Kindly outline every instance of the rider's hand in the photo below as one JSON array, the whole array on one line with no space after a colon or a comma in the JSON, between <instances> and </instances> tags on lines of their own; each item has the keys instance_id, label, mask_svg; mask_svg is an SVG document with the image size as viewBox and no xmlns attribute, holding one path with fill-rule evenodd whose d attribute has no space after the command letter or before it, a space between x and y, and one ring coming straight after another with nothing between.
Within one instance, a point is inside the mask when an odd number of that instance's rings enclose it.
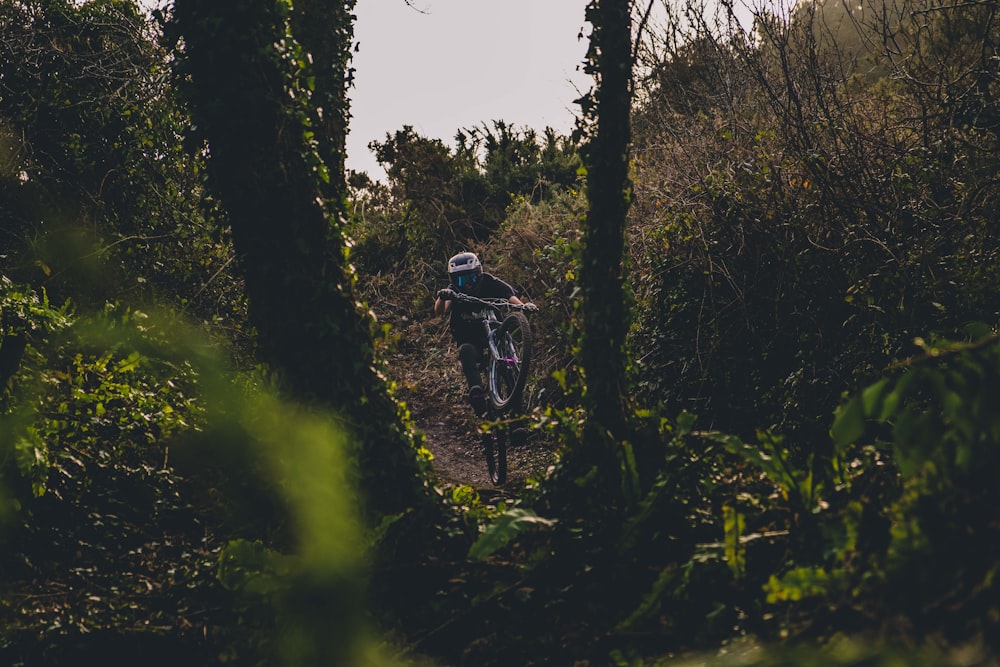
<instances>
[{"instance_id":1,"label":"rider's hand","mask_svg":"<svg viewBox=\"0 0 1000 667\"><path fill-rule=\"evenodd\" d=\"M536 312L539 310L537 306L533 303L529 302L523 304L523 309L530 312Z\"/></svg>"},{"instance_id":2,"label":"rider's hand","mask_svg":"<svg viewBox=\"0 0 1000 667\"><path fill-rule=\"evenodd\" d=\"M448 288L439 290L436 294L437 298L441 299L443 301L448 301L454 299L456 295L454 291Z\"/></svg>"}]
</instances>

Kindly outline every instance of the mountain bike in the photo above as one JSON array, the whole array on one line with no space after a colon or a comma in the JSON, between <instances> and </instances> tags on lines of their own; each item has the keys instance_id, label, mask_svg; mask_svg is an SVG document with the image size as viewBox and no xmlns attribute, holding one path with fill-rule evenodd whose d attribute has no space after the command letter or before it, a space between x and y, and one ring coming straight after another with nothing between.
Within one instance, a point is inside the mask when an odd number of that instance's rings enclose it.
<instances>
[{"instance_id":1,"label":"mountain bike","mask_svg":"<svg viewBox=\"0 0 1000 667\"><path fill-rule=\"evenodd\" d=\"M485 368L487 375L487 424L483 430L483 448L490 480L497 485L505 484L507 471L507 435L502 418L510 412L520 410L523 400L523 394L530 370L532 343L532 333L526 314L537 311L537 307L532 304L515 304L503 299L483 299L457 292L454 297L456 301L477 306L469 315L482 321L486 335Z\"/></svg>"}]
</instances>

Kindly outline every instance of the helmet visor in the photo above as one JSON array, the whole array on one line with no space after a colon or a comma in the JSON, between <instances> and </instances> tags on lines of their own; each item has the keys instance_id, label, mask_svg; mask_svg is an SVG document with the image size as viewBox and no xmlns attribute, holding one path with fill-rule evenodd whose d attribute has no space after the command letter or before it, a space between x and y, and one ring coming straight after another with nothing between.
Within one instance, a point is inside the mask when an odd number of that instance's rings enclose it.
<instances>
[{"instance_id":1,"label":"helmet visor","mask_svg":"<svg viewBox=\"0 0 1000 667\"><path fill-rule=\"evenodd\" d=\"M472 271L464 272L452 275L452 283L459 288L475 285L479 277L478 273Z\"/></svg>"}]
</instances>

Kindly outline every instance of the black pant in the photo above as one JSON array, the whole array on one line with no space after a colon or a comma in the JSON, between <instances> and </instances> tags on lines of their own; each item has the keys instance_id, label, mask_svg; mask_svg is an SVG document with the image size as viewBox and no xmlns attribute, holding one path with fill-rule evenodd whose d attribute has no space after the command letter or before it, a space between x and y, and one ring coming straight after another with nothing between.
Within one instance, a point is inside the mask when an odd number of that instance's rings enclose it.
<instances>
[{"instance_id":1,"label":"black pant","mask_svg":"<svg viewBox=\"0 0 1000 667\"><path fill-rule=\"evenodd\" d=\"M458 353L464 375L469 388L482 385L481 369L480 368L482 360L482 348L472 343L465 342L459 345Z\"/></svg>"}]
</instances>

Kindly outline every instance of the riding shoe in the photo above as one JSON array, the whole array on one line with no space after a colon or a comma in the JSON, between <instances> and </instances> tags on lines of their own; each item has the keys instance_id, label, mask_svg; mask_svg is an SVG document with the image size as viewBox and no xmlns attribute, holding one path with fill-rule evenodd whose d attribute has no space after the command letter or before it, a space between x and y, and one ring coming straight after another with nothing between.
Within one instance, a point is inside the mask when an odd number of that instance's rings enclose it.
<instances>
[{"instance_id":1,"label":"riding shoe","mask_svg":"<svg viewBox=\"0 0 1000 667\"><path fill-rule=\"evenodd\" d=\"M468 394L468 399L473 409L477 416L482 417L486 415L488 406L487 403L487 396L485 391L480 385L476 385L471 387Z\"/></svg>"}]
</instances>

